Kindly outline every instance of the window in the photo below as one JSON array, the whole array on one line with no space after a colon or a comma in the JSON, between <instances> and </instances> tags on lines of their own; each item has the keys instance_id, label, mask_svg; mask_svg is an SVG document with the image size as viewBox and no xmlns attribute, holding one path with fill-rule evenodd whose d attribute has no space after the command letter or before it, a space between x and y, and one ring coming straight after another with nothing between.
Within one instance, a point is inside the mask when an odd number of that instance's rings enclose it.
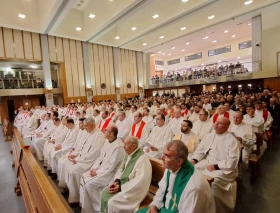
<instances>
[{"instance_id":1,"label":"window","mask_svg":"<svg viewBox=\"0 0 280 213\"><path fill-rule=\"evenodd\" d=\"M192 55L188 56L185 56L185 62L194 60L202 58L202 52Z\"/></svg>"},{"instance_id":2,"label":"window","mask_svg":"<svg viewBox=\"0 0 280 213\"><path fill-rule=\"evenodd\" d=\"M176 59L175 59L168 61L168 65L172 65L175 64L180 63L180 58Z\"/></svg>"},{"instance_id":3,"label":"window","mask_svg":"<svg viewBox=\"0 0 280 213\"><path fill-rule=\"evenodd\" d=\"M155 63L155 65L164 66L164 61L160 61L156 60Z\"/></svg>"},{"instance_id":4,"label":"window","mask_svg":"<svg viewBox=\"0 0 280 213\"><path fill-rule=\"evenodd\" d=\"M252 41L247 41L245 42L239 43L239 50L246 49L247 48L251 48L252 46Z\"/></svg>"},{"instance_id":5,"label":"window","mask_svg":"<svg viewBox=\"0 0 280 213\"><path fill-rule=\"evenodd\" d=\"M231 52L231 46L225 46L227 47L217 48L219 49L209 50L208 52L208 56L212 56L226 53Z\"/></svg>"}]
</instances>

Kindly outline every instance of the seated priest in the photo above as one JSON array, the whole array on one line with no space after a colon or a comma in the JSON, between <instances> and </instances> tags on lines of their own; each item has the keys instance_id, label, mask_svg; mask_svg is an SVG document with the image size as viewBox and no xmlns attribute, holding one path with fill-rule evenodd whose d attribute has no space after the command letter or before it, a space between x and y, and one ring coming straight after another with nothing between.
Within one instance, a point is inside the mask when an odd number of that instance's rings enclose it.
<instances>
[{"instance_id":1,"label":"seated priest","mask_svg":"<svg viewBox=\"0 0 280 213\"><path fill-rule=\"evenodd\" d=\"M175 109L174 112L174 117L169 121L168 126L170 130L171 130L174 135L179 134L180 134L181 130L181 124L184 118L181 115L181 110L179 109Z\"/></svg>"},{"instance_id":2,"label":"seated priest","mask_svg":"<svg viewBox=\"0 0 280 213\"><path fill-rule=\"evenodd\" d=\"M219 117L216 121L214 125L214 131L213 131L205 136L195 151L192 157L191 163L194 164L197 169L201 170L204 174L214 178L214 180L212 183L212 191L215 201L216 205L217 213L225 213L234 211L236 201L237 185L235 180L238 176L238 164L240 153L239 145L236 139L228 130L230 123L230 119L223 117Z\"/></svg>"},{"instance_id":3,"label":"seated priest","mask_svg":"<svg viewBox=\"0 0 280 213\"><path fill-rule=\"evenodd\" d=\"M102 147L100 155L95 162L89 171L86 172L82 175L80 183L80 201L82 209L82 212L90 212L95 213L100 212L100 203L102 191L106 188L114 176L125 155L125 152L123 147L123 143L121 139L117 137L118 133L118 128L114 125L110 125L105 131L105 135L106 141L103 147Z\"/></svg>"},{"instance_id":4,"label":"seated priest","mask_svg":"<svg viewBox=\"0 0 280 213\"><path fill-rule=\"evenodd\" d=\"M126 153L124 160L118 170L111 183L102 193L101 204L101 213L130 213L134 212L142 201L146 196L149 190L150 184L151 183L152 169L149 159L139 147L139 141L137 137L132 136L128 136L124 142L124 149Z\"/></svg>"},{"instance_id":5,"label":"seated priest","mask_svg":"<svg viewBox=\"0 0 280 213\"><path fill-rule=\"evenodd\" d=\"M118 128L118 133L117 137L121 139L123 142L125 138L129 135L130 129L130 125L126 118L126 115L124 111L123 110L119 110L117 113L117 118L116 125Z\"/></svg>"},{"instance_id":6,"label":"seated priest","mask_svg":"<svg viewBox=\"0 0 280 213\"><path fill-rule=\"evenodd\" d=\"M178 212L187 213L191 213L195 212L200 213L215 213L215 202L208 182L202 173L195 168L188 160L188 149L182 141L177 140L173 140L165 146L162 157L162 164L165 169L164 175L162 179L159 183L159 188L154 197L153 202L149 205L148 209L142 209L137 212L142 213L156 213L160 212L165 213L174 213Z\"/></svg>"},{"instance_id":7,"label":"seated priest","mask_svg":"<svg viewBox=\"0 0 280 213\"><path fill-rule=\"evenodd\" d=\"M89 170L92 165L96 160L99 157L101 149L105 143L105 139L103 133L97 128L94 119L91 117L87 117L84 122L85 128L87 132L84 142L81 146L79 154L75 155L76 154L72 154L67 158L69 159L64 161L61 167L61 171L59 173L59 181L58 186L64 188L67 186L69 190L69 195L68 202L73 205L79 202L79 193L80 183L81 177L83 173Z\"/></svg>"},{"instance_id":8,"label":"seated priest","mask_svg":"<svg viewBox=\"0 0 280 213\"><path fill-rule=\"evenodd\" d=\"M212 131L213 126L213 122L209 119L208 118L209 113L205 110L201 110L199 113L199 120L193 123L193 127L192 130L198 137L199 141L201 141L205 136L206 135Z\"/></svg>"},{"instance_id":9,"label":"seated priest","mask_svg":"<svg viewBox=\"0 0 280 213\"><path fill-rule=\"evenodd\" d=\"M230 114L226 111L226 107L222 105L220 105L219 107L218 105L217 111L218 112L214 114L210 119L213 123L214 124L215 124L218 118L224 117L230 119Z\"/></svg>"},{"instance_id":10,"label":"seated priest","mask_svg":"<svg viewBox=\"0 0 280 213\"><path fill-rule=\"evenodd\" d=\"M104 133L105 133L105 129L111 124L113 124L113 120L109 117L109 111L105 110L102 114L101 116L102 118L99 123L98 126L99 129Z\"/></svg>"},{"instance_id":11,"label":"seated priest","mask_svg":"<svg viewBox=\"0 0 280 213\"><path fill-rule=\"evenodd\" d=\"M173 136L173 134L166 124L165 123L165 118L164 114L157 114L155 118L156 122L156 126L154 126L149 136L144 145L143 149L144 151L149 157L156 158L160 159L164 146L169 142L170 142Z\"/></svg>"},{"instance_id":12,"label":"seated priest","mask_svg":"<svg viewBox=\"0 0 280 213\"><path fill-rule=\"evenodd\" d=\"M29 118L26 124L23 128L22 133L22 137L25 144L26 145L30 145L31 143L31 134L38 126L38 119L36 115L34 115L30 110L28 113Z\"/></svg>"}]
</instances>

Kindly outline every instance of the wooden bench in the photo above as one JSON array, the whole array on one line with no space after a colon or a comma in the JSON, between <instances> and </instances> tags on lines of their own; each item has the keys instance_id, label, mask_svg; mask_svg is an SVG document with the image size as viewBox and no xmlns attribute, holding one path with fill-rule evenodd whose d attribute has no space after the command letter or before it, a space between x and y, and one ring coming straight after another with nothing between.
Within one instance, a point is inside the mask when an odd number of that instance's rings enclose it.
<instances>
[{"instance_id":1,"label":"wooden bench","mask_svg":"<svg viewBox=\"0 0 280 213\"><path fill-rule=\"evenodd\" d=\"M152 179L148 194L145 198L141 203L139 207L139 209L145 208L146 207L153 201L153 197L154 197L158 189L158 184L162 178L164 174L165 169L162 166L162 160L151 158L150 157L150 161L152 168ZM204 175L206 179L210 185L211 187L211 184L214 180L215 179L209 176L205 175Z\"/></svg>"},{"instance_id":2,"label":"wooden bench","mask_svg":"<svg viewBox=\"0 0 280 213\"><path fill-rule=\"evenodd\" d=\"M255 133L256 135L256 144L257 148L249 157L249 167L251 171L251 175L250 180L251 183L254 183L259 175L260 169L260 161L262 157L261 151L260 150L260 146L261 146L263 142L263 138L262 133Z\"/></svg>"},{"instance_id":3,"label":"wooden bench","mask_svg":"<svg viewBox=\"0 0 280 213\"><path fill-rule=\"evenodd\" d=\"M6 137L5 142L12 141L13 135L13 128L14 130L13 124L6 119L4 119L4 126L3 131L4 129L4 134Z\"/></svg>"},{"instance_id":4,"label":"wooden bench","mask_svg":"<svg viewBox=\"0 0 280 213\"><path fill-rule=\"evenodd\" d=\"M12 148L13 146L13 154L15 162L16 174L18 178L18 184L15 190L19 196L21 193L23 196L26 212L43 213L64 213L73 212L56 187L48 177L47 177L42 168L29 149L25 146L23 141L18 130L16 128L15 133Z\"/></svg>"}]
</instances>

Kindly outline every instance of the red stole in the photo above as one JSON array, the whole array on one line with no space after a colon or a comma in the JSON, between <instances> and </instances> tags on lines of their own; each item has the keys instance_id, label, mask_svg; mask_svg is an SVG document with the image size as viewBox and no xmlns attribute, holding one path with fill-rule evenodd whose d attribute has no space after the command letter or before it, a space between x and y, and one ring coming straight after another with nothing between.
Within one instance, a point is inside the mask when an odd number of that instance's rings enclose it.
<instances>
[{"instance_id":1,"label":"red stole","mask_svg":"<svg viewBox=\"0 0 280 213\"><path fill-rule=\"evenodd\" d=\"M110 118L114 117L115 113L116 112L112 112L110 115Z\"/></svg>"},{"instance_id":2,"label":"red stole","mask_svg":"<svg viewBox=\"0 0 280 213\"><path fill-rule=\"evenodd\" d=\"M142 131L144 127L144 126L147 124L143 121L142 120L140 126L136 135L137 138L140 139L142 135ZM136 123L135 122L132 126L132 131L131 135L133 136L135 132L136 127Z\"/></svg>"},{"instance_id":3,"label":"red stole","mask_svg":"<svg viewBox=\"0 0 280 213\"><path fill-rule=\"evenodd\" d=\"M215 123L219 115L220 114L216 113L213 118L213 123ZM228 112L225 112L224 114L224 118L225 117L229 119L229 117L230 117Z\"/></svg>"},{"instance_id":4,"label":"red stole","mask_svg":"<svg viewBox=\"0 0 280 213\"><path fill-rule=\"evenodd\" d=\"M263 110L263 114L264 122L266 122L268 117L268 111L267 110Z\"/></svg>"},{"instance_id":5,"label":"red stole","mask_svg":"<svg viewBox=\"0 0 280 213\"><path fill-rule=\"evenodd\" d=\"M182 118L183 116L188 114L188 109L187 109L182 113L181 114Z\"/></svg>"},{"instance_id":6,"label":"red stole","mask_svg":"<svg viewBox=\"0 0 280 213\"><path fill-rule=\"evenodd\" d=\"M106 119L106 120L103 125L101 130L104 134L105 130L109 124L111 120L111 118L110 118ZM101 127L102 120L101 120L98 126L99 130Z\"/></svg>"}]
</instances>

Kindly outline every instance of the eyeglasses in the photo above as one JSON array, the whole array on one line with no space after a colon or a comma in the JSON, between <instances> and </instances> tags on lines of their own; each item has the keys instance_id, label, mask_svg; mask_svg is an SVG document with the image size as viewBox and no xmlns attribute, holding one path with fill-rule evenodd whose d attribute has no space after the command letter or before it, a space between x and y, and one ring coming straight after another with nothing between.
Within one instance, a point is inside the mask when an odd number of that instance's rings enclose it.
<instances>
[{"instance_id":1,"label":"eyeglasses","mask_svg":"<svg viewBox=\"0 0 280 213\"><path fill-rule=\"evenodd\" d=\"M204 114L199 114L199 116L206 115Z\"/></svg>"}]
</instances>

